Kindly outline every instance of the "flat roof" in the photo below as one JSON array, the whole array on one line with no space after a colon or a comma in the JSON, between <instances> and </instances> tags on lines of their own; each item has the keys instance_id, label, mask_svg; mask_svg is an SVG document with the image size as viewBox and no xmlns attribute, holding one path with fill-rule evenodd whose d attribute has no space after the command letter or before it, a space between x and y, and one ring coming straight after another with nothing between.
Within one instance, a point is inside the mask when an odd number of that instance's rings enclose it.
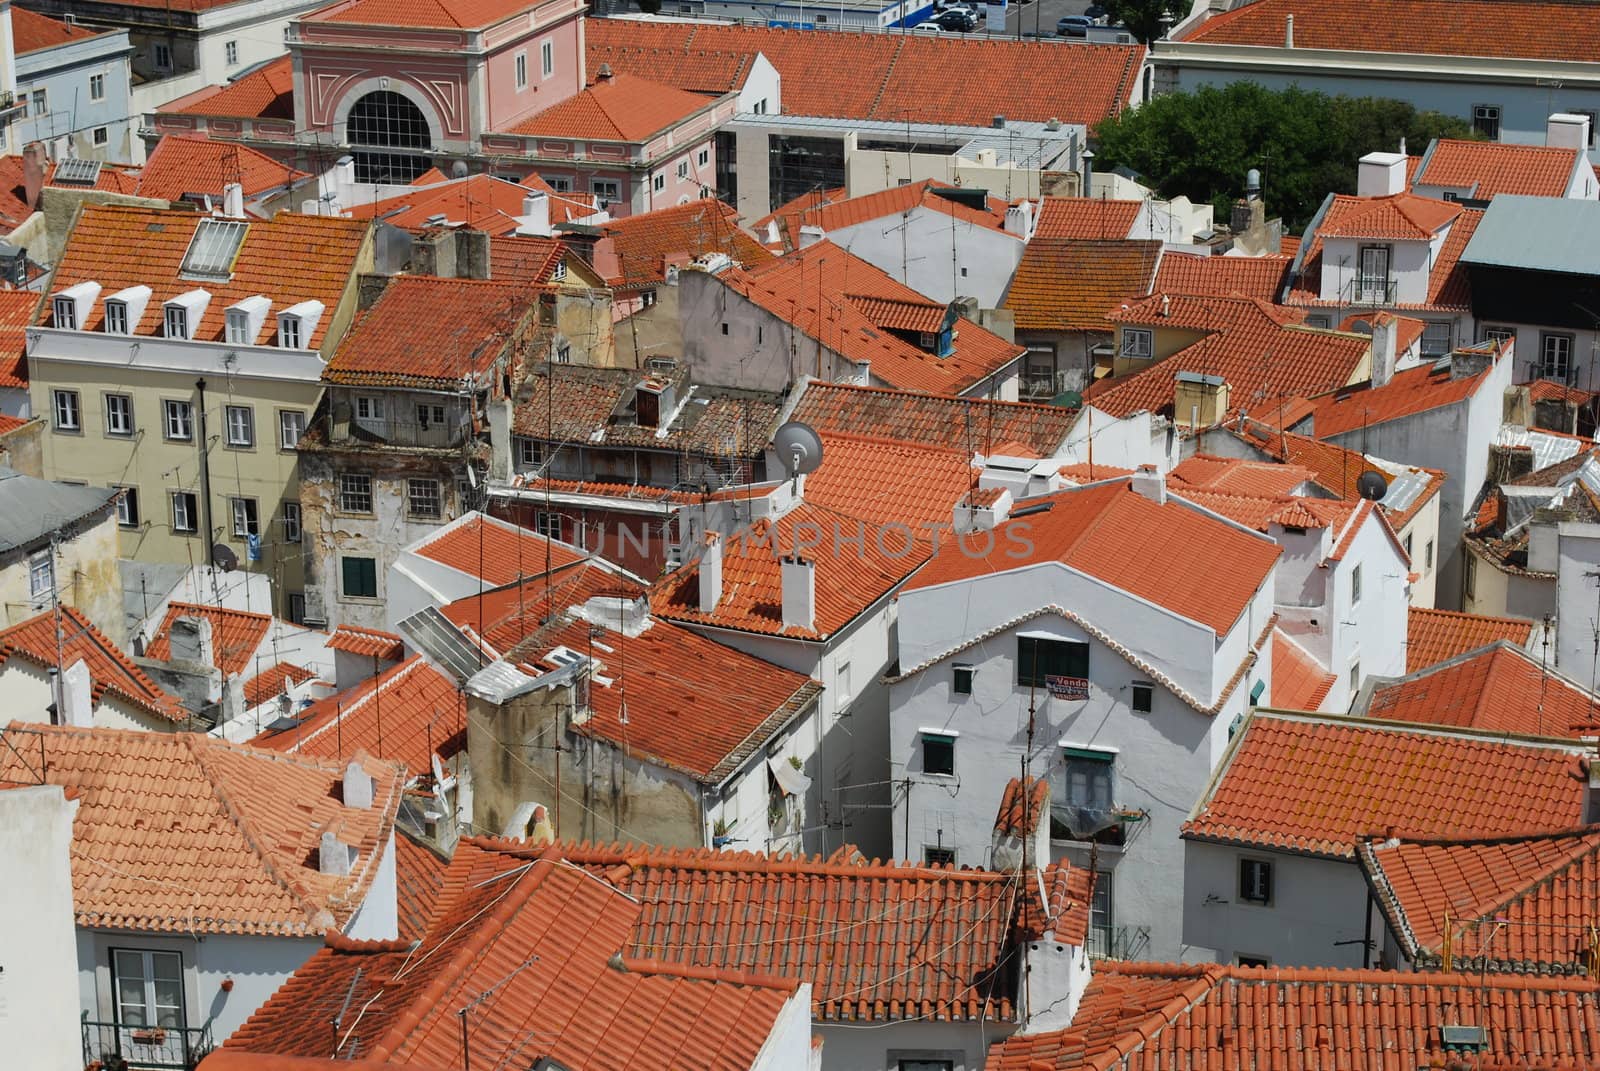
<instances>
[{"instance_id":1,"label":"flat roof","mask_svg":"<svg viewBox=\"0 0 1600 1071\"><path fill-rule=\"evenodd\" d=\"M769 114L741 112L735 118L743 126L776 128L820 136L854 132L864 138L955 146L953 154L972 159L982 149L994 149L997 163L1028 167L1050 166L1065 154L1072 152L1071 168L1076 170L1076 147L1083 144L1087 129L1081 124L1061 122L1052 130L1048 123L1037 121L1008 120L1003 127L898 122L784 114Z\"/></svg>"},{"instance_id":2,"label":"flat roof","mask_svg":"<svg viewBox=\"0 0 1600 1071\"><path fill-rule=\"evenodd\" d=\"M1600 246L1593 237L1600 232L1600 202L1575 199L1502 194L1492 199L1460 259L1465 263L1582 275L1600 275Z\"/></svg>"}]
</instances>

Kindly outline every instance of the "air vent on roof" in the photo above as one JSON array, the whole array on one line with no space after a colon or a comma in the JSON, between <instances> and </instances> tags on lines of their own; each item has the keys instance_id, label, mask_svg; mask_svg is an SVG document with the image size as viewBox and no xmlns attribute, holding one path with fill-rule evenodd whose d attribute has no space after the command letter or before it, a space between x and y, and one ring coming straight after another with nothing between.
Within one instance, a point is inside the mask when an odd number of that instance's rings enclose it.
<instances>
[{"instance_id":1,"label":"air vent on roof","mask_svg":"<svg viewBox=\"0 0 1600 1071\"><path fill-rule=\"evenodd\" d=\"M1485 1029L1481 1026L1471 1025L1444 1025L1440 1028L1443 1047L1454 1049L1480 1050L1486 1047Z\"/></svg>"},{"instance_id":2,"label":"air vent on roof","mask_svg":"<svg viewBox=\"0 0 1600 1071\"><path fill-rule=\"evenodd\" d=\"M1046 512L1053 508L1054 501L1050 500L1012 510L1009 515L1010 519Z\"/></svg>"},{"instance_id":3,"label":"air vent on roof","mask_svg":"<svg viewBox=\"0 0 1600 1071\"><path fill-rule=\"evenodd\" d=\"M232 220L202 219L197 226L179 271L184 277L223 281L231 278L234 263L248 229L248 224Z\"/></svg>"},{"instance_id":4,"label":"air vent on roof","mask_svg":"<svg viewBox=\"0 0 1600 1071\"><path fill-rule=\"evenodd\" d=\"M54 184L94 186L102 167L101 161L72 158L58 162L53 180Z\"/></svg>"}]
</instances>

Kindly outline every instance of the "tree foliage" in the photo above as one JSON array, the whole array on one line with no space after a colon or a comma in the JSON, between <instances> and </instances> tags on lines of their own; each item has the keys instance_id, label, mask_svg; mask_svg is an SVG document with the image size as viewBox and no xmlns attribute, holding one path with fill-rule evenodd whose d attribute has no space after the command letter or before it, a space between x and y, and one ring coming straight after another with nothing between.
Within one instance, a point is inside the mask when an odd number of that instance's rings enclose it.
<instances>
[{"instance_id":1,"label":"tree foliage","mask_svg":"<svg viewBox=\"0 0 1600 1071\"><path fill-rule=\"evenodd\" d=\"M1106 10L1111 24L1124 26L1139 42L1148 45L1162 36L1170 23L1179 20L1189 13L1191 5L1187 0L1099 0Z\"/></svg>"},{"instance_id":2,"label":"tree foliage","mask_svg":"<svg viewBox=\"0 0 1600 1071\"><path fill-rule=\"evenodd\" d=\"M1096 170L1127 167L1165 198L1185 195L1197 203L1213 202L1219 221L1228 219L1232 202L1243 195L1247 170L1260 169L1268 215L1281 215L1288 230L1300 232L1329 192L1354 193L1360 156L1375 150L1396 151L1403 138L1409 152L1419 155L1433 137L1474 137L1468 122L1392 99L1333 96L1296 87L1272 91L1252 82L1236 82L1220 87L1202 87L1192 92L1163 94L1096 127Z\"/></svg>"}]
</instances>

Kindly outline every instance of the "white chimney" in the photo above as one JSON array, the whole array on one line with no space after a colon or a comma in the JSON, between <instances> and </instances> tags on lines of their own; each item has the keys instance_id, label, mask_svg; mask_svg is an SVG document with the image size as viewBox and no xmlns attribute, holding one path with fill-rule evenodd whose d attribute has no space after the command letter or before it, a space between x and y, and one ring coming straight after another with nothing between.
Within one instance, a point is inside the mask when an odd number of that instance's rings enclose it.
<instances>
[{"instance_id":1,"label":"white chimney","mask_svg":"<svg viewBox=\"0 0 1600 1071\"><path fill-rule=\"evenodd\" d=\"M1167 490L1163 474L1152 465L1141 465L1131 479L1131 486L1134 491L1158 505L1164 505L1167 500Z\"/></svg>"},{"instance_id":2,"label":"white chimney","mask_svg":"<svg viewBox=\"0 0 1600 1071\"><path fill-rule=\"evenodd\" d=\"M1024 241L1030 240L1033 235L1035 224L1034 206L1032 202L1024 200L1007 209L1004 224L1004 231L1018 236Z\"/></svg>"},{"instance_id":3,"label":"white chimney","mask_svg":"<svg viewBox=\"0 0 1600 1071\"><path fill-rule=\"evenodd\" d=\"M244 202L242 185L238 183L226 183L223 189L223 215L232 218L244 218Z\"/></svg>"},{"instance_id":4,"label":"white chimney","mask_svg":"<svg viewBox=\"0 0 1600 1071\"><path fill-rule=\"evenodd\" d=\"M1394 374L1397 358L1397 318L1388 314L1381 314L1372 320L1371 349L1371 383L1373 387L1381 387L1389 383Z\"/></svg>"},{"instance_id":5,"label":"white chimney","mask_svg":"<svg viewBox=\"0 0 1600 1071\"><path fill-rule=\"evenodd\" d=\"M1587 151L1589 144L1591 118L1587 115L1564 113L1557 113L1549 116L1547 120L1546 143L1548 147L1566 148Z\"/></svg>"},{"instance_id":6,"label":"white chimney","mask_svg":"<svg viewBox=\"0 0 1600 1071\"><path fill-rule=\"evenodd\" d=\"M1286 16L1284 48L1294 48L1294 15L1290 14Z\"/></svg>"},{"instance_id":7,"label":"white chimney","mask_svg":"<svg viewBox=\"0 0 1600 1071\"><path fill-rule=\"evenodd\" d=\"M1360 158L1358 172L1358 195L1363 197L1392 195L1404 192L1407 158L1404 154L1388 152L1374 151Z\"/></svg>"},{"instance_id":8,"label":"white chimney","mask_svg":"<svg viewBox=\"0 0 1600 1071\"><path fill-rule=\"evenodd\" d=\"M372 809L374 795L374 780L364 769L360 762L354 760L347 764L343 777L343 800L346 807L354 809Z\"/></svg>"},{"instance_id":9,"label":"white chimney","mask_svg":"<svg viewBox=\"0 0 1600 1071\"><path fill-rule=\"evenodd\" d=\"M821 241L826 237L826 233L822 227L808 224L800 227L798 240L800 249L805 249Z\"/></svg>"},{"instance_id":10,"label":"white chimney","mask_svg":"<svg viewBox=\"0 0 1600 1071\"><path fill-rule=\"evenodd\" d=\"M700 560L698 575L700 612L709 614L715 610L720 600L723 586L723 550L722 541L718 533L709 532L704 536L705 548Z\"/></svg>"},{"instance_id":11,"label":"white chimney","mask_svg":"<svg viewBox=\"0 0 1600 1071\"><path fill-rule=\"evenodd\" d=\"M782 620L785 628L794 627L810 630L815 629L815 562L797 557L784 557L781 563Z\"/></svg>"},{"instance_id":12,"label":"white chimney","mask_svg":"<svg viewBox=\"0 0 1600 1071\"><path fill-rule=\"evenodd\" d=\"M346 876L350 874L353 861L353 853L350 847L339 840L333 831L322 832L319 842L318 867L320 873L333 876Z\"/></svg>"},{"instance_id":13,"label":"white chimney","mask_svg":"<svg viewBox=\"0 0 1600 1071\"><path fill-rule=\"evenodd\" d=\"M79 658L68 666L61 678L59 687L61 696L58 720L60 724L87 728L93 726L92 681L89 670L83 659Z\"/></svg>"},{"instance_id":14,"label":"white chimney","mask_svg":"<svg viewBox=\"0 0 1600 1071\"><path fill-rule=\"evenodd\" d=\"M519 219L518 234L545 237L552 235L550 204L548 195L542 191L529 192L523 199L522 213Z\"/></svg>"}]
</instances>

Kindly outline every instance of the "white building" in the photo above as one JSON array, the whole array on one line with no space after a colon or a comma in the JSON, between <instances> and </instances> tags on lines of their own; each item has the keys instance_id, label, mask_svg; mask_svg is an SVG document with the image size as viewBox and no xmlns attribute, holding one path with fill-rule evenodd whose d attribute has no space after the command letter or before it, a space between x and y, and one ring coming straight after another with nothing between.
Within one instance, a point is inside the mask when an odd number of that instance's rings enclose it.
<instances>
[{"instance_id":1,"label":"white building","mask_svg":"<svg viewBox=\"0 0 1600 1071\"><path fill-rule=\"evenodd\" d=\"M37 785L0 791L0 855L9 877L0 890L0 907L10 917L27 923L7 926L0 935L0 953L8 967L3 984L5 1015L0 1020L0 1041L21 1066L64 1071L83 1063L75 993L76 988L72 880L68 859L74 819L80 803L69 799L60 785Z\"/></svg>"},{"instance_id":2,"label":"white building","mask_svg":"<svg viewBox=\"0 0 1600 1071\"><path fill-rule=\"evenodd\" d=\"M1600 199L1600 182L1588 154L1592 138L1592 115L1558 113L1548 117L1543 145L1522 145L1463 139L1432 139L1410 176L1411 190L1421 196L1485 202L1506 194L1591 200Z\"/></svg>"},{"instance_id":3,"label":"white building","mask_svg":"<svg viewBox=\"0 0 1600 1071\"><path fill-rule=\"evenodd\" d=\"M1120 958L1181 958L1185 953L1178 923L1184 888L1172 848L1179 824L1250 706L1271 688L1270 634L1279 549L1272 541L1169 495L1159 474L1141 474L1014 502L1007 486L986 476L973 502L956 508L957 532L900 594L896 674L888 678L896 856L989 865L997 807L1007 782L1026 771L1051 783L1050 855L1098 870L1091 951Z\"/></svg>"}]
</instances>

